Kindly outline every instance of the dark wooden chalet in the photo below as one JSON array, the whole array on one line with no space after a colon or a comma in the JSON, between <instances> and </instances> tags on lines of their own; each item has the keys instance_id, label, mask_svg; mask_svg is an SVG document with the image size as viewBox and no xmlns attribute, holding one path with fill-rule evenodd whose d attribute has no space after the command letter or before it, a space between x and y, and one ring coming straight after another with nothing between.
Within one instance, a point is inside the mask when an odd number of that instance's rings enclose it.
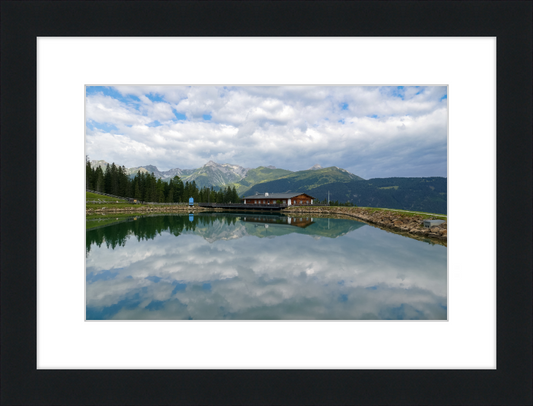
<instances>
[{"instance_id":1,"label":"dark wooden chalet","mask_svg":"<svg viewBox=\"0 0 533 406\"><path fill-rule=\"evenodd\" d=\"M241 221L254 223L259 224L263 224L277 226L294 226L302 228L305 228L314 223L313 218L305 217L306 218L288 217L268 217L254 216L246 215L248 216L241 217Z\"/></svg>"},{"instance_id":2,"label":"dark wooden chalet","mask_svg":"<svg viewBox=\"0 0 533 406\"><path fill-rule=\"evenodd\" d=\"M247 196L242 199L244 204L259 204L263 205L276 204L284 204L289 206L296 205L311 205L315 198L305 193L269 193L259 194Z\"/></svg>"}]
</instances>

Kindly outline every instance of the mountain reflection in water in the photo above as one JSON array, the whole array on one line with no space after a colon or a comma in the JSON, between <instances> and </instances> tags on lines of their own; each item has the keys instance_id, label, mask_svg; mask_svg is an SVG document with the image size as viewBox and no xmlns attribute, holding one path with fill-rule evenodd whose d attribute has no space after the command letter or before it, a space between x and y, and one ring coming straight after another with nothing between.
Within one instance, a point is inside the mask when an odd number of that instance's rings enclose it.
<instances>
[{"instance_id":1,"label":"mountain reflection in water","mask_svg":"<svg viewBox=\"0 0 533 406\"><path fill-rule=\"evenodd\" d=\"M353 220L287 216L258 213L203 213L193 215L161 215L98 220L87 220L86 245L86 320L282 320L400 320L404 319L443 320L447 319L447 247L428 244L381 230Z\"/></svg>"}]
</instances>

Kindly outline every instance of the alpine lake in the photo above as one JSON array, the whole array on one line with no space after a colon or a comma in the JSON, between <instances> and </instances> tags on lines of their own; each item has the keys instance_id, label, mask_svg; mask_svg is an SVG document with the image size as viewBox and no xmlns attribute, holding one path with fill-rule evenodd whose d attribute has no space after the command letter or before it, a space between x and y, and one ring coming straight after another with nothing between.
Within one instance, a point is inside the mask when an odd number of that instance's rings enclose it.
<instances>
[{"instance_id":1,"label":"alpine lake","mask_svg":"<svg viewBox=\"0 0 533 406\"><path fill-rule=\"evenodd\" d=\"M86 320L399 320L447 320L447 247L427 241L421 241L387 231L350 219L274 214L267 212L202 212L193 214L109 215L86 219Z\"/></svg>"}]
</instances>

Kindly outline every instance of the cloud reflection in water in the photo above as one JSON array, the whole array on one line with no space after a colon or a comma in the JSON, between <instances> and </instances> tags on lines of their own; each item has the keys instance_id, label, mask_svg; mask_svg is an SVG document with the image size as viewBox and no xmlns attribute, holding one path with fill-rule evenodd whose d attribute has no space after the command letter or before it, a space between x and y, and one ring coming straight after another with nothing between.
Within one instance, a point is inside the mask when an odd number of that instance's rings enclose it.
<instances>
[{"instance_id":1,"label":"cloud reflection in water","mask_svg":"<svg viewBox=\"0 0 533 406\"><path fill-rule=\"evenodd\" d=\"M207 220L197 216L192 224L186 216L167 216L139 218L134 224L127 222L87 231L88 253L86 265L87 319L168 320L219 320L223 319L258 320L353 320L416 319L445 320L447 316L447 252L445 247L425 243L383 231L352 220L314 219L304 226L287 225L285 216L262 216L269 221L254 221L244 215L218 215ZM146 232L158 222L158 232ZM120 243L109 242L121 233ZM283 225L272 222L281 218Z\"/></svg>"}]
</instances>

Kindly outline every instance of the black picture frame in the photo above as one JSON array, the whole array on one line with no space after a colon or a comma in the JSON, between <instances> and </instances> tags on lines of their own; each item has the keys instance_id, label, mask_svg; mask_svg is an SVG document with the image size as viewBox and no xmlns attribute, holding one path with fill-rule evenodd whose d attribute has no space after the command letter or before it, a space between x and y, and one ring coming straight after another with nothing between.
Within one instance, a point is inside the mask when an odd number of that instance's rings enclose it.
<instances>
[{"instance_id":1,"label":"black picture frame","mask_svg":"<svg viewBox=\"0 0 533 406\"><path fill-rule=\"evenodd\" d=\"M1 403L7 404L532 404L532 149L532 3L515 1L465 1L459 2L373 1L259 1L255 2L197 1L170 2L164 1L72 1L66 2L44 1L13 2L3 1L1 7L1 236ZM87 370L36 370L36 226L37 222L36 65L37 36L166 36L489 36L497 38L497 370Z\"/></svg>"}]
</instances>

